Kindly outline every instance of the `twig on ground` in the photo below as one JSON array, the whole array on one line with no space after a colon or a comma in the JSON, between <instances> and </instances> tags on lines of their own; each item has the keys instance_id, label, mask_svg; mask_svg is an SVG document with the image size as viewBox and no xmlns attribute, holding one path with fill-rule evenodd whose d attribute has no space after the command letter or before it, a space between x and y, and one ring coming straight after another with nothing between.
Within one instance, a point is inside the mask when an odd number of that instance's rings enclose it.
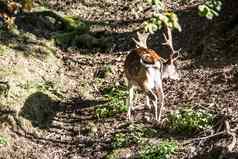
<instances>
[{"instance_id":1,"label":"twig on ground","mask_svg":"<svg viewBox=\"0 0 238 159\"><path fill-rule=\"evenodd\" d=\"M225 120L226 134L230 135L231 137L232 135L232 140L230 144L227 146L227 149L230 153L232 151L236 143L236 134L234 133L235 132L230 129L230 125L228 121L226 120Z\"/></svg>"},{"instance_id":2,"label":"twig on ground","mask_svg":"<svg viewBox=\"0 0 238 159\"><path fill-rule=\"evenodd\" d=\"M225 130L223 131L221 131L217 133L206 136L205 137L195 138L188 140L188 142L191 142L199 140L204 140L214 137L221 135L228 135L232 137L232 140L230 144L228 146L227 144L227 149L229 152L233 152L232 151L234 148L237 140L236 137L236 133L234 133L238 130L238 126L237 126L233 129L230 128L230 124L229 124L228 120L225 120L224 122L225 126Z\"/></svg>"},{"instance_id":3,"label":"twig on ground","mask_svg":"<svg viewBox=\"0 0 238 159\"><path fill-rule=\"evenodd\" d=\"M190 142L199 140L203 140L211 138L217 136L225 134L226 131L223 131L213 134L203 137L194 138L190 140Z\"/></svg>"}]
</instances>

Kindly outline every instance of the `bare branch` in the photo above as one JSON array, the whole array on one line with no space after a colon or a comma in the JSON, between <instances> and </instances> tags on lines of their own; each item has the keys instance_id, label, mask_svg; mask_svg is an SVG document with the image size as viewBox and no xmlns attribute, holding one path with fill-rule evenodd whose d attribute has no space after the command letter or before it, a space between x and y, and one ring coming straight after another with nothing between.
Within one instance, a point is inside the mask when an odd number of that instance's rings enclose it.
<instances>
[{"instance_id":1,"label":"bare branch","mask_svg":"<svg viewBox=\"0 0 238 159\"><path fill-rule=\"evenodd\" d=\"M223 121L225 125L225 130L219 132L214 134L209 135L204 137L196 138L188 140L188 142L192 142L198 140L203 140L207 139L221 135L228 135L232 137L232 140L230 144L228 146L227 144L227 149L229 152L233 152L232 151L234 148L236 144L237 139L236 136L236 131L238 130L238 126L232 129L231 130L230 125L228 121L229 120L224 120L226 121Z\"/></svg>"}]
</instances>

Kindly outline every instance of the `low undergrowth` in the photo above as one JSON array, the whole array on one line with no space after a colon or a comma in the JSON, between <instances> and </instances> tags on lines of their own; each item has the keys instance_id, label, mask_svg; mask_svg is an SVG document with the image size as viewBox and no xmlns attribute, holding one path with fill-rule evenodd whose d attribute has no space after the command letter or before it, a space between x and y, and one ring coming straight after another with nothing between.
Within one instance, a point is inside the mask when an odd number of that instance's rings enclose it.
<instances>
[{"instance_id":1,"label":"low undergrowth","mask_svg":"<svg viewBox=\"0 0 238 159\"><path fill-rule=\"evenodd\" d=\"M96 115L98 118L102 118L111 117L118 113L127 112L128 108L126 102L125 104L125 100L127 96L127 90L125 86L111 86L104 88L102 92L105 99L106 98L108 101L109 102L97 108L96 109Z\"/></svg>"},{"instance_id":2,"label":"low undergrowth","mask_svg":"<svg viewBox=\"0 0 238 159\"><path fill-rule=\"evenodd\" d=\"M148 144L142 145L140 146L139 157L141 159L169 159L172 154L175 153L175 152L177 148L177 143L174 141L170 141L164 140L166 141L162 141L158 144Z\"/></svg>"},{"instance_id":3,"label":"low undergrowth","mask_svg":"<svg viewBox=\"0 0 238 159\"><path fill-rule=\"evenodd\" d=\"M173 129L178 132L183 133L187 133L191 134L200 130L202 130L210 128L213 126L214 118L215 118L214 114L213 114L201 109L195 110L194 110L190 108L182 108L184 109L180 109L174 112L169 114L168 118L169 122L169 127Z\"/></svg>"},{"instance_id":4,"label":"low undergrowth","mask_svg":"<svg viewBox=\"0 0 238 159\"><path fill-rule=\"evenodd\" d=\"M113 150L108 154L106 158L118 158L117 154L118 155L120 151L129 151L128 149L132 147L138 147L135 149L139 150L134 154L129 154L131 155L138 156L135 158L146 159L152 159L156 158L161 159L166 159L170 157L175 152L177 148L177 144L175 141L171 140L166 140L156 141L156 143L152 142L150 139L154 137L158 134L157 130L153 128L148 128L146 127L142 124L133 124L128 126L127 127L127 132L119 132L113 135L112 142L112 146Z\"/></svg>"},{"instance_id":5,"label":"low undergrowth","mask_svg":"<svg viewBox=\"0 0 238 159\"><path fill-rule=\"evenodd\" d=\"M0 145L6 145L8 143L6 138L0 135Z\"/></svg>"}]
</instances>

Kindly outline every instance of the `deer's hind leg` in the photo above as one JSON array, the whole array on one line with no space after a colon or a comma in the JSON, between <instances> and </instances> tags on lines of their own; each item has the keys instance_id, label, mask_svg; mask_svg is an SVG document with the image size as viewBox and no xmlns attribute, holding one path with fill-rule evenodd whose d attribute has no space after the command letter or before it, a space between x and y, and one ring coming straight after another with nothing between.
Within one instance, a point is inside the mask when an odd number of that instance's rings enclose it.
<instances>
[{"instance_id":1,"label":"deer's hind leg","mask_svg":"<svg viewBox=\"0 0 238 159\"><path fill-rule=\"evenodd\" d=\"M147 100L146 102L149 108L151 108L150 101L151 99L152 101L152 103L154 107L155 119L156 121L158 118L158 111L157 107L158 103L157 100L158 102L158 98L156 94L157 93L155 93L151 90L150 89L147 93L147 98L146 96Z\"/></svg>"}]
</instances>

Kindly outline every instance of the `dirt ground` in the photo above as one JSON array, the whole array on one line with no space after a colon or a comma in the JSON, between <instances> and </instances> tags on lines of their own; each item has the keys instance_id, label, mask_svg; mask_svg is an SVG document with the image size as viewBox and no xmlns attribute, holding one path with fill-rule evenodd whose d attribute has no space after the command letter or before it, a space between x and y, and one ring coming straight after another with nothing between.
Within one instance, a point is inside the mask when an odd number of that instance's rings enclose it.
<instances>
[{"instance_id":1,"label":"dirt ground","mask_svg":"<svg viewBox=\"0 0 238 159\"><path fill-rule=\"evenodd\" d=\"M103 97L102 89L108 86L120 84L125 85L125 80L123 72L123 63L128 52L135 47L132 40L146 15L138 11L139 5L143 8L149 7L140 0L126 1L117 0L113 1L104 0L96 1L57 1L49 0L49 7L58 11L62 11L70 15L75 15L86 21L108 25L93 25L90 32L99 32L106 36L112 37L112 45L105 50L101 49L74 48L62 49L58 47L56 51L56 56L63 63L64 85L68 88L63 94L64 100L56 100L41 92L36 92L27 98L22 109L23 114L12 115L11 111L1 112L1 116L7 113L11 124L2 122L1 127L2 134L6 134L8 144L0 145L0 158L5 159L91 159L105 158L112 150L111 143L115 134L119 132L127 132L129 123L125 112L116 114L112 117L98 118L96 114L96 108L106 102ZM238 39L238 27L236 23L232 29L232 9L238 7L237 3L228 0L220 16L213 21L209 21L197 15L197 10L189 8L178 12L183 31L174 33L174 42L175 48L182 48L182 55L177 64L182 77L179 81L165 80L163 84L165 95L165 108L163 114L165 120L168 114L186 105L191 105L195 108L200 108L216 114L218 121L228 120L232 129L237 127L238 108ZM237 141L231 153L225 149L231 142L232 138L228 135L222 135L208 139L191 141L194 138L206 136L218 132L219 128L215 127L210 132L203 132L187 135L176 134L168 129L160 128L152 122L144 121L141 117L144 109L134 111L134 125L143 123L143 127L156 129L157 133L151 140L172 139L176 140L180 145L171 158L176 159L206 159L211 158L234 159L238 158L238 146ZM150 47L161 52L162 56L166 57L166 50L160 45L163 41L160 31L152 35L147 42ZM42 99L49 109L43 108L49 111L34 118L27 116L37 109L44 109L40 106L32 109L31 105L38 106L34 103L36 98ZM122 158L137 158L138 148L132 144L123 150ZM52 33L48 30L29 29L25 29L34 34L36 30L42 37L37 38L47 38ZM104 78L97 78L98 72L106 66L110 66L110 74L106 74ZM29 125L23 125L15 118L19 115L29 121ZM142 98L138 98L137 105L143 104ZM72 88L66 85L75 85ZM219 129L224 130L224 126Z\"/></svg>"}]
</instances>

